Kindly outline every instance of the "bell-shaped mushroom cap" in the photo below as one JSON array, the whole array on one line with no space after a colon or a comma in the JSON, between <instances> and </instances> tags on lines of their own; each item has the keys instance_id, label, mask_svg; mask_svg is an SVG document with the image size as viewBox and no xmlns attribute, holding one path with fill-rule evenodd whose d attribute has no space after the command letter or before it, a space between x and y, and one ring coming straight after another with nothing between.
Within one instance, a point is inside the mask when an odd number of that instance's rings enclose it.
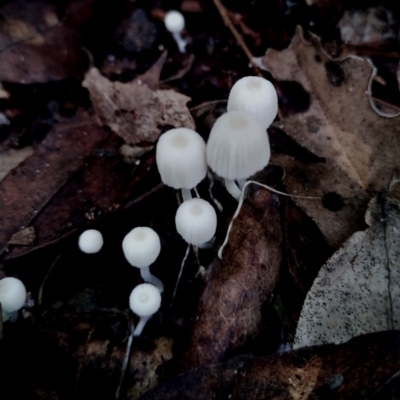
<instances>
[{"instance_id":1,"label":"bell-shaped mushroom cap","mask_svg":"<svg viewBox=\"0 0 400 400\"><path fill-rule=\"evenodd\" d=\"M278 100L276 91L271 82L263 78L254 76L249 76L239 79L233 86L229 95L227 107L228 112L233 111L243 111L256 117L264 129L268 128L275 118L278 110Z\"/></svg>"},{"instance_id":2,"label":"bell-shaped mushroom cap","mask_svg":"<svg viewBox=\"0 0 400 400\"><path fill-rule=\"evenodd\" d=\"M262 169L268 164L270 157L270 146L267 133L257 120L252 116L243 112L233 111L224 114L217 119L211 131L207 145L207 161L212 170L225 179L245 179Z\"/></svg>"},{"instance_id":3,"label":"bell-shaped mushroom cap","mask_svg":"<svg viewBox=\"0 0 400 400\"><path fill-rule=\"evenodd\" d=\"M85 231L81 234L79 238L78 245L81 251L88 254L91 254L99 252L103 245L103 238L101 233L98 230L90 229Z\"/></svg>"},{"instance_id":4,"label":"bell-shaped mushroom cap","mask_svg":"<svg viewBox=\"0 0 400 400\"><path fill-rule=\"evenodd\" d=\"M204 179L207 173L207 166L205 153L206 151L206 146L204 141L198 133L188 128L176 128L168 131L161 135L156 148L156 160L158 169L163 183L176 189L182 189L180 188L190 189L194 188L198 183Z\"/></svg>"},{"instance_id":5,"label":"bell-shaped mushroom cap","mask_svg":"<svg viewBox=\"0 0 400 400\"><path fill-rule=\"evenodd\" d=\"M181 32L184 28L185 24L184 16L180 12L175 10L171 10L166 13L164 18L164 22L166 27L169 32L173 33L177 33Z\"/></svg>"},{"instance_id":6,"label":"bell-shaped mushroom cap","mask_svg":"<svg viewBox=\"0 0 400 400\"><path fill-rule=\"evenodd\" d=\"M150 266L157 258L160 252L161 248L160 240L158 234L152 229L148 227L136 227L125 236L122 243L123 252L128 262L135 267L141 268Z\"/></svg>"},{"instance_id":7,"label":"bell-shaped mushroom cap","mask_svg":"<svg viewBox=\"0 0 400 400\"><path fill-rule=\"evenodd\" d=\"M24 285L19 279L11 277L7 277L0 280L0 301L3 311L7 313L11 313L20 309L24 304L26 300L26 290Z\"/></svg>"},{"instance_id":8,"label":"bell-shaped mushroom cap","mask_svg":"<svg viewBox=\"0 0 400 400\"><path fill-rule=\"evenodd\" d=\"M215 210L207 201L195 197L194 199L188 200L182 203L178 208L175 219L177 231L184 239L188 244L198 245L202 244L210 240L215 234L217 223L217 218Z\"/></svg>"},{"instance_id":9,"label":"bell-shaped mushroom cap","mask_svg":"<svg viewBox=\"0 0 400 400\"><path fill-rule=\"evenodd\" d=\"M161 303L161 295L158 289L154 286L145 282L144 284L140 284L134 288L130 295L129 300L130 309L137 315L140 317L148 317L152 315L157 312L160 307Z\"/></svg>"}]
</instances>

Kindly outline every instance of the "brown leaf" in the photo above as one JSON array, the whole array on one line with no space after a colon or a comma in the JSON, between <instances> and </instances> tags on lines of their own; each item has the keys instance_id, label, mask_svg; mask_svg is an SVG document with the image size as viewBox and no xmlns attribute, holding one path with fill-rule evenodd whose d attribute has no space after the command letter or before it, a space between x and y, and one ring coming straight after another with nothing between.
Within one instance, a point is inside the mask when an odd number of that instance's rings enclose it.
<instances>
[{"instance_id":1,"label":"brown leaf","mask_svg":"<svg viewBox=\"0 0 400 400\"><path fill-rule=\"evenodd\" d=\"M207 271L207 283L199 303L189 347L183 357L183 364L188 368L220 360L225 356L226 352L242 345L261 329L261 306L271 295L277 283L281 262L281 256L282 236L278 197L270 192L262 189L245 201L239 214L233 225L229 241L224 250L222 262L216 260Z\"/></svg>"},{"instance_id":2,"label":"brown leaf","mask_svg":"<svg viewBox=\"0 0 400 400\"><path fill-rule=\"evenodd\" d=\"M0 207L3 211L0 215L0 250L4 247L13 234L29 224L46 205L51 198L61 189L70 178L85 162L85 158L91 154L95 145L105 139L106 133L95 124L93 124L91 117L85 113L81 113L67 124L57 126L49 133L39 149L4 178L0 183Z\"/></svg>"},{"instance_id":3,"label":"brown leaf","mask_svg":"<svg viewBox=\"0 0 400 400\"><path fill-rule=\"evenodd\" d=\"M263 357L247 355L234 358L226 362L198 368L175 378L146 393L142 398L143 400L194 399L246 399L250 400L273 399L277 400L290 399L363 399L367 398L378 399L396 399L400 390L400 331L394 331L361 336L341 345L328 345L303 349L296 351Z\"/></svg>"},{"instance_id":4,"label":"brown leaf","mask_svg":"<svg viewBox=\"0 0 400 400\"><path fill-rule=\"evenodd\" d=\"M162 63L160 59L146 74L128 83L112 82L100 74L99 70L93 67L87 73L83 82L83 86L88 88L93 103L102 124L106 124L117 134L122 137L127 144L132 145L143 143L147 144L155 142L166 127L185 127L194 129L194 122L186 105L190 98L172 90L154 90L150 88L155 86L155 75L159 75ZM165 54L161 57L165 59Z\"/></svg>"},{"instance_id":5,"label":"brown leaf","mask_svg":"<svg viewBox=\"0 0 400 400\"><path fill-rule=\"evenodd\" d=\"M129 371L126 378L126 383L127 389L126 398L130 400L137 400L147 391L157 386L160 374L159 367L163 365L166 362L172 359L173 355L172 350L173 340L166 337L160 337L142 347L138 346L132 347L132 353L130 358Z\"/></svg>"},{"instance_id":6,"label":"brown leaf","mask_svg":"<svg viewBox=\"0 0 400 400\"><path fill-rule=\"evenodd\" d=\"M87 57L83 51L78 32L74 29L65 25L58 18L56 6L43 1L38 0L28 2L22 1L12 2L4 5L0 11L1 18L0 27L0 80L21 83L38 83L64 79L84 71Z\"/></svg>"},{"instance_id":7,"label":"brown leaf","mask_svg":"<svg viewBox=\"0 0 400 400\"><path fill-rule=\"evenodd\" d=\"M27 158L32 155L34 151L32 147L28 146L21 149L9 149L0 152L0 181L14 168L16 167Z\"/></svg>"},{"instance_id":8,"label":"brown leaf","mask_svg":"<svg viewBox=\"0 0 400 400\"><path fill-rule=\"evenodd\" d=\"M371 200L365 219L369 229L353 234L329 260L320 271L307 295L300 317L296 333L294 347L300 347L328 343L341 343L361 334L394 329L400 329L400 242L398 232L400 232L400 202L382 195Z\"/></svg>"},{"instance_id":9,"label":"brown leaf","mask_svg":"<svg viewBox=\"0 0 400 400\"><path fill-rule=\"evenodd\" d=\"M373 68L368 61L357 57L349 57L341 61L331 61L322 50L318 42L306 43L299 28L288 50L280 52L269 49L262 60L263 65L280 81L297 81L309 94L311 103L309 109L302 113L289 115L283 118L280 128L313 153L326 159L325 163L311 163L305 164L293 158L282 155L273 155L272 161L283 166L287 172L285 183L291 193L299 195L329 195L320 202L303 199L295 200L317 223L330 245L337 246L351 234L362 227L362 217L370 195L387 187L395 170L400 168L400 125L396 119L383 118L375 113L371 106L367 92Z\"/></svg>"},{"instance_id":10,"label":"brown leaf","mask_svg":"<svg viewBox=\"0 0 400 400\"><path fill-rule=\"evenodd\" d=\"M27 246L32 245L35 240L36 236L34 227L29 227L15 233L11 238L8 244L11 245L18 245Z\"/></svg>"}]
</instances>

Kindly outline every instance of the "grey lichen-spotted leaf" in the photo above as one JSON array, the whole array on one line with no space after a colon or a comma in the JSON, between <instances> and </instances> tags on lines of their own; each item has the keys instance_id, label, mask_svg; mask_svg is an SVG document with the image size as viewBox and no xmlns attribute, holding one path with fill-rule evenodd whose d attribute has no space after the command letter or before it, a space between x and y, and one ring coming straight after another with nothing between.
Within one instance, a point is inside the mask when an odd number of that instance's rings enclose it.
<instances>
[{"instance_id":1,"label":"grey lichen-spotted leaf","mask_svg":"<svg viewBox=\"0 0 400 400\"><path fill-rule=\"evenodd\" d=\"M358 335L380 331L400 329L400 202L384 195L380 195L371 200L364 219L369 227L364 231L357 232L349 238L321 269L310 290L305 300L298 324L294 342L294 348L327 343L342 343Z\"/></svg>"}]
</instances>

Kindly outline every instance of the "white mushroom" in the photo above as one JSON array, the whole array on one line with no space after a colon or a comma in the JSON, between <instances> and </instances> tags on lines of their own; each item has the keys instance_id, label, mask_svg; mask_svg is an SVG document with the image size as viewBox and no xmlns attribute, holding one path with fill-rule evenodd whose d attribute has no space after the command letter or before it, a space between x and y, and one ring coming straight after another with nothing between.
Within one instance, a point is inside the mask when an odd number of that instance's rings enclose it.
<instances>
[{"instance_id":1,"label":"white mushroom","mask_svg":"<svg viewBox=\"0 0 400 400\"><path fill-rule=\"evenodd\" d=\"M181 53L185 53L185 48L187 44L186 40L182 39L181 33L185 27L185 23L184 16L180 12L175 10L171 10L165 14L164 21L166 28L172 35L177 44L178 48Z\"/></svg>"},{"instance_id":2,"label":"white mushroom","mask_svg":"<svg viewBox=\"0 0 400 400\"><path fill-rule=\"evenodd\" d=\"M157 259L161 249L161 243L158 234L152 229L148 227L136 227L125 236L122 243L123 252L127 260L131 265L140 269L141 276L145 282L149 282L158 288L161 293L163 290L163 284L158 278L151 274L149 266Z\"/></svg>"},{"instance_id":3,"label":"white mushroom","mask_svg":"<svg viewBox=\"0 0 400 400\"><path fill-rule=\"evenodd\" d=\"M162 134L157 144L156 153L156 163L163 183L176 189L182 189L182 196L184 200L191 198L190 190L203 180L207 174L206 147L205 143L201 136L196 132L187 128L176 128L168 131Z\"/></svg>"},{"instance_id":4,"label":"white mushroom","mask_svg":"<svg viewBox=\"0 0 400 400\"><path fill-rule=\"evenodd\" d=\"M208 164L215 173L225 179L226 188L231 195L237 199L240 197L241 191L236 185L235 180L239 180L246 179L258 171L264 168L268 163L270 158L270 146L268 136L265 130L260 124L256 118L246 113L239 111L233 111L224 114L217 119L210 133L206 152Z\"/></svg>"},{"instance_id":5,"label":"white mushroom","mask_svg":"<svg viewBox=\"0 0 400 400\"><path fill-rule=\"evenodd\" d=\"M274 120L277 114L278 108L278 99L276 91L271 82L263 78L255 76L249 76L239 79L233 86L229 95L227 107L228 112L233 111L242 111L252 115L258 120L264 129L267 129Z\"/></svg>"},{"instance_id":6,"label":"white mushroom","mask_svg":"<svg viewBox=\"0 0 400 400\"><path fill-rule=\"evenodd\" d=\"M26 289L23 283L19 279L11 277L7 277L0 280L0 301L2 309L3 321L7 321L11 317L25 304L26 298Z\"/></svg>"},{"instance_id":7,"label":"white mushroom","mask_svg":"<svg viewBox=\"0 0 400 400\"><path fill-rule=\"evenodd\" d=\"M133 333L133 336L139 336L150 317L159 310L161 303L161 296L160 292L157 288L150 284L145 283L139 285L134 288L130 295L129 300L130 309L137 315L140 317L139 323L137 325Z\"/></svg>"},{"instance_id":8,"label":"white mushroom","mask_svg":"<svg viewBox=\"0 0 400 400\"><path fill-rule=\"evenodd\" d=\"M187 243L199 246L212 239L215 234L217 223L217 218L215 210L210 204L210 203L202 199L195 198L184 202L178 208L175 219L177 231L184 239Z\"/></svg>"},{"instance_id":9,"label":"white mushroom","mask_svg":"<svg viewBox=\"0 0 400 400\"><path fill-rule=\"evenodd\" d=\"M98 230L90 229L83 232L79 237L78 245L81 251L85 253L90 254L96 253L100 251L104 243L102 235Z\"/></svg>"}]
</instances>

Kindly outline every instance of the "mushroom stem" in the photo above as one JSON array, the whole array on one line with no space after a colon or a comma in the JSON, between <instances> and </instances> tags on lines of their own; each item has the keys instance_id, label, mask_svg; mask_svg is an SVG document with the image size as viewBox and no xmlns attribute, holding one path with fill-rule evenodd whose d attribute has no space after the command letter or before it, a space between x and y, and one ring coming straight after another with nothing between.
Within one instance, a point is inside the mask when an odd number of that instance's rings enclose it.
<instances>
[{"instance_id":1,"label":"mushroom stem","mask_svg":"<svg viewBox=\"0 0 400 400\"><path fill-rule=\"evenodd\" d=\"M140 270L141 276L144 281L149 283L153 285L162 293L164 289L164 286L160 279L151 274L149 266L145 267L140 268Z\"/></svg>"},{"instance_id":2,"label":"mushroom stem","mask_svg":"<svg viewBox=\"0 0 400 400\"><path fill-rule=\"evenodd\" d=\"M225 179L225 185L228 192L237 200L240 198L242 192L239 188L234 180L230 179Z\"/></svg>"},{"instance_id":3,"label":"mushroom stem","mask_svg":"<svg viewBox=\"0 0 400 400\"><path fill-rule=\"evenodd\" d=\"M173 32L172 35L177 44L180 53L185 53L185 49L187 44L186 40L182 38L181 34L178 32Z\"/></svg>"},{"instance_id":4,"label":"mushroom stem","mask_svg":"<svg viewBox=\"0 0 400 400\"><path fill-rule=\"evenodd\" d=\"M190 248L190 244L188 244L186 252L184 257L181 263L180 271L178 276L177 280L173 294L170 306L171 306L176 294L177 290L181 277L186 260L189 254Z\"/></svg>"},{"instance_id":5,"label":"mushroom stem","mask_svg":"<svg viewBox=\"0 0 400 400\"><path fill-rule=\"evenodd\" d=\"M150 318L150 316L146 316L144 317L140 317L140 319L136 327L133 332L133 336L140 336L146 324Z\"/></svg>"},{"instance_id":6,"label":"mushroom stem","mask_svg":"<svg viewBox=\"0 0 400 400\"><path fill-rule=\"evenodd\" d=\"M185 201L192 199L191 190L186 188L181 188L182 200Z\"/></svg>"}]
</instances>

